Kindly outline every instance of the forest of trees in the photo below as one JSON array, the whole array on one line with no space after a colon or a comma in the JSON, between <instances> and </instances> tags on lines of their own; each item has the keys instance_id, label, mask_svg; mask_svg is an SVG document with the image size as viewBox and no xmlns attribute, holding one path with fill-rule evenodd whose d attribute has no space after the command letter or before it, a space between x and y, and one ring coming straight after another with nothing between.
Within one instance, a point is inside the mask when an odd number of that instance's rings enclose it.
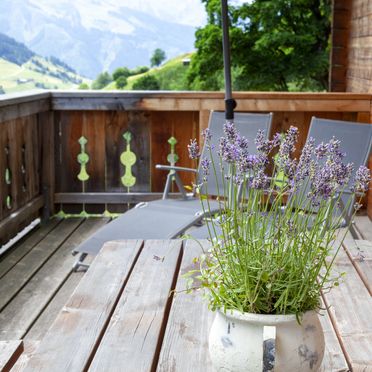
<instances>
[{"instance_id":1,"label":"forest of trees","mask_svg":"<svg viewBox=\"0 0 372 372\"><path fill-rule=\"evenodd\" d=\"M264 91L323 91L328 89L329 48L331 9L331 0L256 0L240 5L229 5L231 57L233 89L243 91L255 90ZM185 74L180 79L183 83L182 89L195 90L221 90L224 86L222 46L221 0L201 0L205 7L208 18L206 26L198 29L195 35L195 52L192 56L190 67L186 69L178 69L177 73ZM149 71L149 67L142 67L132 70L121 66L111 75L107 72L101 73L93 83L93 89L100 89L114 80L117 89L126 88L128 77ZM162 89L154 74L142 76L133 85L132 89ZM165 51L156 48L150 60L151 67L158 66L166 59Z\"/></svg>"},{"instance_id":2,"label":"forest of trees","mask_svg":"<svg viewBox=\"0 0 372 372\"><path fill-rule=\"evenodd\" d=\"M233 89L238 90L326 90L328 81L329 47L331 7L331 0L256 0L251 3L229 7ZM208 24L196 32L196 52L191 61L191 68L188 76L189 88L197 90L220 90L223 86L223 75L221 15L220 0L203 0L208 16Z\"/></svg>"}]
</instances>

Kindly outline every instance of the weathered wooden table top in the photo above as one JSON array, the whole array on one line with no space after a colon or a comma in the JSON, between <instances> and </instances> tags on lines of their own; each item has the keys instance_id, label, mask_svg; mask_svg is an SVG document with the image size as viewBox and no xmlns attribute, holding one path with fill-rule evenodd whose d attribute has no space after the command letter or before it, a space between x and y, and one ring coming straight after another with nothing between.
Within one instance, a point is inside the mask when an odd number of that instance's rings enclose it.
<instances>
[{"instance_id":1,"label":"weathered wooden table top","mask_svg":"<svg viewBox=\"0 0 372 372\"><path fill-rule=\"evenodd\" d=\"M177 240L149 241L129 241L108 242L103 248L43 339L28 361L25 371L130 371L179 371L206 372L211 371L207 340L213 315L202 300L200 293L187 294L181 291L185 289L185 279L180 275L193 268L192 259L201 253L198 242ZM372 371L372 298L367 285L372 279L370 261L365 259L366 264L359 275L352 257L342 251L337 261L340 268L348 273L347 280L323 298L330 309L321 319L325 333L326 350L322 371L348 371L350 366L354 371ZM179 292L174 297L169 293L174 289Z\"/></svg>"}]
</instances>

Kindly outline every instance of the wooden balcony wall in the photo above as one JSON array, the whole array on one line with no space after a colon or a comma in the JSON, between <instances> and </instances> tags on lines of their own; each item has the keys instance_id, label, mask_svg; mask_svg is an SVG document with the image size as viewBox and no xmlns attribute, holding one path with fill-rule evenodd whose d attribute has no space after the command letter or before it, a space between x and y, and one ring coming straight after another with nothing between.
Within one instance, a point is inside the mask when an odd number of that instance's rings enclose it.
<instances>
[{"instance_id":1,"label":"wooden balcony wall","mask_svg":"<svg viewBox=\"0 0 372 372\"><path fill-rule=\"evenodd\" d=\"M329 90L335 92L372 93L372 2L365 0L333 0L332 27L332 49L330 55L330 77Z\"/></svg>"},{"instance_id":2,"label":"wooden balcony wall","mask_svg":"<svg viewBox=\"0 0 372 372\"><path fill-rule=\"evenodd\" d=\"M0 241L4 243L37 216L47 216L62 209L65 213L79 213L83 210L88 213L121 212L127 208L127 204L160 197L166 174L155 169L157 163L167 164L167 156L171 151L168 139L173 136L178 140L174 150L179 157L177 165L195 166L187 155L187 145L190 139L198 136L201 129L207 127L210 110L224 110L223 93L191 92L79 92L52 92L20 95L16 97L4 96L0 99L0 195L1 199L0 218ZM253 112L274 112L273 132L286 130L291 125L299 126L301 132L298 152L305 141L310 121L312 116L372 123L372 94L331 93L239 93L234 94L238 104L238 111ZM137 158L135 164L125 166L122 162L126 150L134 152ZM135 177L135 184L129 188L124 186L121 179L125 175ZM123 136L128 130L131 134L130 146ZM184 183L192 184L190 176L184 175ZM372 216L372 199L369 203Z\"/></svg>"}]
</instances>

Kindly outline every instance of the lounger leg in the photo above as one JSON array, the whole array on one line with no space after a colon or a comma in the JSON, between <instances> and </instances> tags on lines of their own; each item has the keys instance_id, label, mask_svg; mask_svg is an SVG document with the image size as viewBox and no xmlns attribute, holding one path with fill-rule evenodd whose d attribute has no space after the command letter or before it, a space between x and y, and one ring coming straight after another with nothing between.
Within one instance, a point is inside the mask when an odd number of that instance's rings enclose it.
<instances>
[{"instance_id":1,"label":"lounger leg","mask_svg":"<svg viewBox=\"0 0 372 372\"><path fill-rule=\"evenodd\" d=\"M87 253L82 253L79 258L74 264L73 267L73 271L75 272L81 267L85 269L88 269L89 267L89 265L84 263L83 262L87 255Z\"/></svg>"}]
</instances>

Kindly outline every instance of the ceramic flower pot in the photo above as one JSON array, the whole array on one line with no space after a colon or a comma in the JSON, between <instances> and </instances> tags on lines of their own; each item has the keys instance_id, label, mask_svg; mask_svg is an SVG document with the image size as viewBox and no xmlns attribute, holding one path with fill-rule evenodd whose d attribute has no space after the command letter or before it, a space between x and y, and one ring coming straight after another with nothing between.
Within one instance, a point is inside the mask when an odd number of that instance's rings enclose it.
<instances>
[{"instance_id":1,"label":"ceramic flower pot","mask_svg":"<svg viewBox=\"0 0 372 372\"><path fill-rule=\"evenodd\" d=\"M212 362L216 371L233 372L252 372L273 371L298 372L317 371L321 364L324 352L324 336L318 316L314 311L305 312L300 325L297 321L295 315L264 315L229 311L225 314L217 310L209 337L209 350Z\"/></svg>"}]
</instances>

